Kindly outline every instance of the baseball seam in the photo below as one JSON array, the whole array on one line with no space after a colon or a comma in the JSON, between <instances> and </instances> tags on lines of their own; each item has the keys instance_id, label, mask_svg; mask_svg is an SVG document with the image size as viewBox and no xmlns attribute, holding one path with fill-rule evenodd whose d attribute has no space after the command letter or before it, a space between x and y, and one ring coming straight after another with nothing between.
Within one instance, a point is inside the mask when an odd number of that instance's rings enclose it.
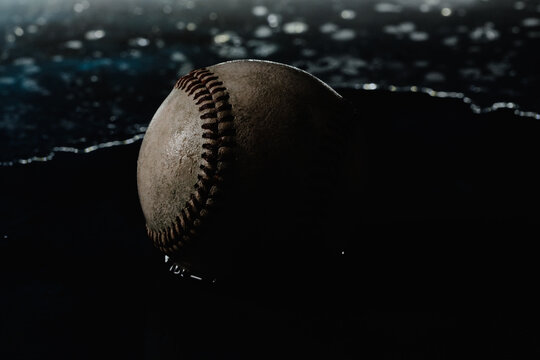
<instances>
[{"instance_id":1,"label":"baseball seam","mask_svg":"<svg viewBox=\"0 0 540 360\"><path fill-rule=\"evenodd\" d=\"M169 226L159 229L152 229L147 225L147 231L155 246L167 255L172 255L180 250L185 244L190 242L197 236L202 225L206 220L214 207L222 188L224 178L233 158L232 149L235 143L235 131L232 112L232 107L229 101L229 95L226 88L217 76L208 69L204 68L192 71L178 80L174 88L186 92L199 108L203 140L200 169L197 182L189 199Z\"/></svg>"}]
</instances>

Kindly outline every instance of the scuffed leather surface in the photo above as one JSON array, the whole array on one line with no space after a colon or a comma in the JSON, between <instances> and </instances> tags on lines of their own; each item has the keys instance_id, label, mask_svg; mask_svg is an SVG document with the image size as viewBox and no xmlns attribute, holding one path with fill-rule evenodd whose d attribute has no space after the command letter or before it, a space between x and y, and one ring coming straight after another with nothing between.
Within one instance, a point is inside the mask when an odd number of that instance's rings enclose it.
<instances>
[{"instance_id":1,"label":"scuffed leather surface","mask_svg":"<svg viewBox=\"0 0 540 360\"><path fill-rule=\"evenodd\" d=\"M202 130L199 123L199 109L183 90L173 89L154 115L143 140L139 156L137 176L139 196L148 227L155 230L168 226L178 214L190 195L197 178L202 150Z\"/></svg>"},{"instance_id":2,"label":"scuffed leather surface","mask_svg":"<svg viewBox=\"0 0 540 360\"><path fill-rule=\"evenodd\" d=\"M259 61L235 61L208 67L223 83L227 90L234 117L235 141L232 171L227 177L222 196L210 222L205 225L199 242L182 251L179 257L187 256L190 262L196 259L214 257L223 259L227 253L239 247L252 247L255 252L263 248L290 249L311 246L320 248L335 240L329 236L339 225L335 219L344 196L344 176L350 143L346 128L348 114L346 105L340 95L318 79L298 69L279 64ZM200 136L193 123L199 124L200 120L189 99L173 90L152 121L142 146L139 164L139 194L146 219L150 227L167 226L167 221L172 220L191 191L196 180L190 171L197 168L197 154L201 145ZM176 142L179 125L186 135L183 142ZM183 158L180 170L176 157Z\"/></svg>"}]
</instances>

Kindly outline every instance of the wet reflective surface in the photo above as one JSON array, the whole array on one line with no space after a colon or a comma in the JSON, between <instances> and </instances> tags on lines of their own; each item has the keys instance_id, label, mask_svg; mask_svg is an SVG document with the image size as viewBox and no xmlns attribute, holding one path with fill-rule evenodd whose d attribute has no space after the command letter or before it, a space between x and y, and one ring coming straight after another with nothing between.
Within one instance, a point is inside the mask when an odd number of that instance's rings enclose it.
<instances>
[{"instance_id":1,"label":"wet reflective surface","mask_svg":"<svg viewBox=\"0 0 540 360\"><path fill-rule=\"evenodd\" d=\"M375 86L383 89L406 88L427 88L435 91L457 93L481 108L489 108L495 103L511 103L522 111L536 113L540 110L536 98L540 85L538 73L540 34L540 10L536 2L495 0L333 1L136 1L132 0L110 1L22 1L5 1L0 4L0 95L3 99L0 103L0 161L5 165L21 159L46 158L55 147L85 148L112 141L122 141L144 132L153 112L179 76L193 69L236 58L259 58L291 64L311 72L333 86L360 88Z\"/></svg>"},{"instance_id":2,"label":"wet reflective surface","mask_svg":"<svg viewBox=\"0 0 540 360\"><path fill-rule=\"evenodd\" d=\"M0 355L1 359L63 358L93 359L105 356L140 359L293 358L452 359L470 355L480 358L523 358L538 351L538 313L536 245L540 197L537 172L539 121L538 116L540 3L534 1L426 0L360 1L99 1L0 1L0 181ZM187 273L175 264L167 263L146 237L135 181L136 162L140 141L149 120L178 77L191 69L241 57L250 57L286 62L310 71L336 88L356 109L359 144L365 150L364 177L359 182L359 192L345 191L351 209L338 209L353 230L338 239L344 246L323 254L291 244L262 244L257 252L224 253L216 268L218 277Z\"/></svg>"},{"instance_id":3,"label":"wet reflective surface","mask_svg":"<svg viewBox=\"0 0 540 360\"><path fill-rule=\"evenodd\" d=\"M535 350L538 333L536 240L540 181L535 165L540 154L537 144L538 120L516 116L510 108L476 115L462 99L438 98L423 94L337 88L361 113L350 120L361 124L359 135L364 138L367 160L360 198L347 193L351 209L341 209L344 221L334 226L353 225L353 233L327 242L346 241L343 249L319 253L291 244L264 244L241 251L224 253L215 266L217 278L187 273L164 259L147 238L137 195L135 175L139 142L78 154L60 152L53 160L0 168L0 258L2 358L95 358L105 353L117 356L143 359L284 358L361 358L386 359L398 357L425 358L456 358L465 353L485 357L525 355Z\"/></svg>"}]
</instances>

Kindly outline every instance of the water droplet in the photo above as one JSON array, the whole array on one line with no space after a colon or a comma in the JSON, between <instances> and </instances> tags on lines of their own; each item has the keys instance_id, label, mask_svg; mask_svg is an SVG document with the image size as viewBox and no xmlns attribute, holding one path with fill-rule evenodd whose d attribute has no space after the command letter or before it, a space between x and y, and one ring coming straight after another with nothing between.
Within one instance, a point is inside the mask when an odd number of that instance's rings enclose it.
<instances>
[{"instance_id":1,"label":"water droplet","mask_svg":"<svg viewBox=\"0 0 540 360\"><path fill-rule=\"evenodd\" d=\"M306 57L311 57L315 55L316 53L317 52L313 49L302 49L301 54Z\"/></svg>"},{"instance_id":2,"label":"water droplet","mask_svg":"<svg viewBox=\"0 0 540 360\"><path fill-rule=\"evenodd\" d=\"M496 30L493 23L488 22L482 26L475 29L471 32L470 37L472 39L477 41L484 40L491 41L495 40L499 38L499 31Z\"/></svg>"},{"instance_id":3,"label":"water droplet","mask_svg":"<svg viewBox=\"0 0 540 360\"><path fill-rule=\"evenodd\" d=\"M14 28L14 33L15 35L20 37L20 36L24 35L24 30L20 27L18 26Z\"/></svg>"},{"instance_id":4,"label":"water droplet","mask_svg":"<svg viewBox=\"0 0 540 360\"><path fill-rule=\"evenodd\" d=\"M339 41L346 41L354 39L356 35L355 31L351 29L342 29L332 34L332 39Z\"/></svg>"},{"instance_id":5,"label":"water droplet","mask_svg":"<svg viewBox=\"0 0 540 360\"><path fill-rule=\"evenodd\" d=\"M214 42L217 44L222 44L228 42L231 38L229 34L225 33L222 33L215 36L214 37Z\"/></svg>"},{"instance_id":6,"label":"water droplet","mask_svg":"<svg viewBox=\"0 0 540 360\"><path fill-rule=\"evenodd\" d=\"M410 34L409 36L412 41L424 41L428 39L429 37L428 33L425 32L415 31L411 33Z\"/></svg>"},{"instance_id":7,"label":"water droplet","mask_svg":"<svg viewBox=\"0 0 540 360\"><path fill-rule=\"evenodd\" d=\"M350 20L354 19L356 16L356 12L353 10L342 10L340 14L340 15L343 19Z\"/></svg>"},{"instance_id":8,"label":"water droplet","mask_svg":"<svg viewBox=\"0 0 540 360\"><path fill-rule=\"evenodd\" d=\"M271 36L272 34L272 30L270 27L262 25L262 26L257 27L257 28L254 33L255 37L262 38L266 38Z\"/></svg>"},{"instance_id":9,"label":"water droplet","mask_svg":"<svg viewBox=\"0 0 540 360\"><path fill-rule=\"evenodd\" d=\"M442 16L445 16L446 17L451 15L452 14L452 10L449 8L443 8L441 11Z\"/></svg>"},{"instance_id":10,"label":"water droplet","mask_svg":"<svg viewBox=\"0 0 540 360\"><path fill-rule=\"evenodd\" d=\"M387 3L379 3L375 5L375 10L376 12L387 13L397 13L401 12L402 8L401 6L395 4Z\"/></svg>"},{"instance_id":11,"label":"water droplet","mask_svg":"<svg viewBox=\"0 0 540 360\"><path fill-rule=\"evenodd\" d=\"M267 20L270 27L278 27L281 19L282 18L278 15L274 14L270 14L267 16Z\"/></svg>"},{"instance_id":12,"label":"water droplet","mask_svg":"<svg viewBox=\"0 0 540 360\"><path fill-rule=\"evenodd\" d=\"M421 12L426 13L430 11L430 7L429 5L424 3L420 5L419 9Z\"/></svg>"},{"instance_id":13,"label":"water droplet","mask_svg":"<svg viewBox=\"0 0 540 360\"><path fill-rule=\"evenodd\" d=\"M291 22L284 24L283 29L285 33L292 34L299 34L307 31L308 30L308 26L304 23L299 21L293 21L295 22Z\"/></svg>"},{"instance_id":14,"label":"water droplet","mask_svg":"<svg viewBox=\"0 0 540 360\"><path fill-rule=\"evenodd\" d=\"M252 10L253 15L258 16L263 16L267 15L268 11L268 9L264 6L254 6Z\"/></svg>"},{"instance_id":15,"label":"water droplet","mask_svg":"<svg viewBox=\"0 0 540 360\"><path fill-rule=\"evenodd\" d=\"M330 23L326 23L322 25L321 25L319 29L321 33L324 33L329 34L327 33L332 33L338 30L338 26L336 24Z\"/></svg>"},{"instance_id":16,"label":"water droplet","mask_svg":"<svg viewBox=\"0 0 540 360\"><path fill-rule=\"evenodd\" d=\"M451 37L447 37L442 41L444 45L449 46L454 46L458 44L459 40L457 36L449 36Z\"/></svg>"},{"instance_id":17,"label":"water droplet","mask_svg":"<svg viewBox=\"0 0 540 360\"><path fill-rule=\"evenodd\" d=\"M521 10L525 9L526 5L523 1L518 1L514 3L514 8L517 10Z\"/></svg>"},{"instance_id":18,"label":"water droplet","mask_svg":"<svg viewBox=\"0 0 540 360\"><path fill-rule=\"evenodd\" d=\"M196 30L197 26L195 23L191 22L186 25L186 28L188 31L192 31Z\"/></svg>"},{"instance_id":19,"label":"water droplet","mask_svg":"<svg viewBox=\"0 0 540 360\"><path fill-rule=\"evenodd\" d=\"M186 56L182 53L177 51L171 54L171 60L177 62L183 62L187 60Z\"/></svg>"},{"instance_id":20,"label":"water droplet","mask_svg":"<svg viewBox=\"0 0 540 360\"><path fill-rule=\"evenodd\" d=\"M149 45L150 44L150 40L142 37L136 37L138 38L130 39L129 41L129 45L132 46L145 47Z\"/></svg>"},{"instance_id":21,"label":"water droplet","mask_svg":"<svg viewBox=\"0 0 540 360\"><path fill-rule=\"evenodd\" d=\"M522 21L522 25L525 27L536 27L540 25L540 19L538 18L527 18Z\"/></svg>"},{"instance_id":22,"label":"water droplet","mask_svg":"<svg viewBox=\"0 0 540 360\"><path fill-rule=\"evenodd\" d=\"M73 5L73 8L74 12L79 13L80 13L86 10L90 7L90 5L88 1L81 1L83 2L78 2Z\"/></svg>"},{"instance_id":23,"label":"water droplet","mask_svg":"<svg viewBox=\"0 0 540 360\"><path fill-rule=\"evenodd\" d=\"M106 35L105 31L101 29L96 29L98 30L93 30L86 32L85 37L88 40L92 41L102 39Z\"/></svg>"},{"instance_id":24,"label":"water droplet","mask_svg":"<svg viewBox=\"0 0 540 360\"><path fill-rule=\"evenodd\" d=\"M67 48L74 49L81 49L83 46L82 42L78 40L70 40L65 43L65 47Z\"/></svg>"},{"instance_id":25,"label":"water droplet","mask_svg":"<svg viewBox=\"0 0 540 360\"><path fill-rule=\"evenodd\" d=\"M416 27L414 23L410 22L404 22L397 25L387 25L383 28L384 32L388 33L389 34L400 35L414 31Z\"/></svg>"}]
</instances>

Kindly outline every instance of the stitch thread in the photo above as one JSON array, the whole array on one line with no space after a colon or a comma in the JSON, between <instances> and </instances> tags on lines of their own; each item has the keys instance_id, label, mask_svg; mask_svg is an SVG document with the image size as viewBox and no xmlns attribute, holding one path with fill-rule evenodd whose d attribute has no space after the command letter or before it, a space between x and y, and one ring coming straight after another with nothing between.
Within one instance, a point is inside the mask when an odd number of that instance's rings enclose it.
<instances>
[{"instance_id":1,"label":"stitch thread","mask_svg":"<svg viewBox=\"0 0 540 360\"><path fill-rule=\"evenodd\" d=\"M146 226L148 235L152 240L155 246L167 255L172 255L180 250L186 244L192 242L199 232L218 200L226 170L230 168L230 163L233 158L234 135L235 131L233 122L232 107L229 101L229 94L218 77L207 68L192 71L178 80L175 85L175 89L185 91L189 96L193 96L194 103L199 106L203 142L201 153L201 164L197 182L194 186L190 198L169 226L164 229L152 229Z\"/></svg>"}]
</instances>

